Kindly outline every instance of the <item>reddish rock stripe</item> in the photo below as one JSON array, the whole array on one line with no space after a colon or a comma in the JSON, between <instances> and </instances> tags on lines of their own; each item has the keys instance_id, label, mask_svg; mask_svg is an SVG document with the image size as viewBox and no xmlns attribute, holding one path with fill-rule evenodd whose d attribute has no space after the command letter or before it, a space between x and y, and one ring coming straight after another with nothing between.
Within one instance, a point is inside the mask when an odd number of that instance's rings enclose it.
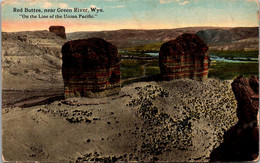
<instances>
[{"instance_id":1,"label":"reddish rock stripe","mask_svg":"<svg viewBox=\"0 0 260 163\"><path fill-rule=\"evenodd\" d=\"M110 65L112 66L107 69L105 68L100 67L102 68L97 69L89 67L87 67L87 65L77 65L78 66L86 66L85 68L87 69L85 70L90 69L96 69L94 70L98 71L102 70L100 71L105 70L111 70L115 69L120 68L120 63L115 63L115 65ZM71 68L78 69L78 67L73 67L72 65L66 66L68 64L65 64L65 68ZM82 62L80 63L83 64L85 63L82 63L84 61L80 60L76 60ZM63 58L64 60L64 57ZM64 66L63 67L64 69Z\"/></svg>"},{"instance_id":2,"label":"reddish rock stripe","mask_svg":"<svg viewBox=\"0 0 260 163\"><path fill-rule=\"evenodd\" d=\"M83 85L83 88L93 88L96 87L94 88L99 87L107 87L108 88L120 86L121 83L108 83L110 84L96 85Z\"/></svg>"},{"instance_id":3,"label":"reddish rock stripe","mask_svg":"<svg viewBox=\"0 0 260 163\"><path fill-rule=\"evenodd\" d=\"M74 73L86 74L91 73L89 74L93 73L91 74L98 73L110 73L115 72L120 73L120 67L116 69L106 70L108 69L94 70L96 71L92 70L88 70L88 71L82 68L81 69L79 68L73 68L67 67L63 67L64 74L65 73L67 73L71 71L74 71Z\"/></svg>"},{"instance_id":4,"label":"reddish rock stripe","mask_svg":"<svg viewBox=\"0 0 260 163\"><path fill-rule=\"evenodd\" d=\"M109 77L113 74L108 75L110 74L100 75L96 74L92 75L87 75L89 74L85 75L79 75L81 76L77 75L72 75L74 76L70 75L70 78L74 79L75 78L82 78L80 79L85 78L86 78L86 80L92 79L96 79L97 77L97 79L102 78L108 78L108 80L109 80L108 76ZM120 73L116 73L118 74L115 74L115 76L120 76Z\"/></svg>"},{"instance_id":5,"label":"reddish rock stripe","mask_svg":"<svg viewBox=\"0 0 260 163\"><path fill-rule=\"evenodd\" d=\"M76 75L80 77L84 77L99 76L105 76L103 77L107 76L111 76L112 74L119 75L120 75L121 71L120 73L120 70L115 70L107 72L92 72L94 71L88 72L82 72L78 71L73 73L73 71L69 70L63 70L66 71L62 74L76 74L73 76L77 76Z\"/></svg>"},{"instance_id":6,"label":"reddish rock stripe","mask_svg":"<svg viewBox=\"0 0 260 163\"><path fill-rule=\"evenodd\" d=\"M83 80L89 80L94 79L92 80L97 79L103 79L103 77L105 81L105 79L108 80L109 80L111 76L112 75L103 75L105 76L101 75L72 75L71 73L70 78L70 79L74 79L77 78L77 79L85 81ZM120 77L120 74L115 74L114 77Z\"/></svg>"},{"instance_id":7,"label":"reddish rock stripe","mask_svg":"<svg viewBox=\"0 0 260 163\"><path fill-rule=\"evenodd\" d=\"M78 53L74 53L73 52L72 57L81 58L83 57L83 55Z\"/></svg>"},{"instance_id":8,"label":"reddish rock stripe","mask_svg":"<svg viewBox=\"0 0 260 163\"><path fill-rule=\"evenodd\" d=\"M203 80L207 78L208 71L210 63L209 53L207 52L208 48L207 46L197 35L185 33L179 36L175 40L171 40L163 44L160 49L159 60L160 72L163 79L169 80L183 78L189 78L194 79Z\"/></svg>"},{"instance_id":9,"label":"reddish rock stripe","mask_svg":"<svg viewBox=\"0 0 260 163\"><path fill-rule=\"evenodd\" d=\"M106 84L104 85L114 84L121 83L120 79L119 81L112 82L108 82L107 80L105 81L80 81L82 82L76 81L68 81L70 82L66 81L65 84L68 85L84 85L82 86L87 85L95 85L93 86L98 85Z\"/></svg>"},{"instance_id":10,"label":"reddish rock stripe","mask_svg":"<svg viewBox=\"0 0 260 163\"><path fill-rule=\"evenodd\" d=\"M79 67L73 67L67 66L63 66L63 69L80 70L80 71L84 70L87 71L87 70L91 72L93 71L96 72L104 72L116 70L120 68L120 66L113 67L113 68L106 69L102 68L98 69L91 68L93 69L88 68L90 69L85 69L83 66Z\"/></svg>"},{"instance_id":11,"label":"reddish rock stripe","mask_svg":"<svg viewBox=\"0 0 260 163\"><path fill-rule=\"evenodd\" d=\"M78 58L89 59L89 56L85 56L79 53L74 53L69 56L63 56L66 57L73 57L71 58L75 57ZM110 59L106 59L107 61Z\"/></svg>"},{"instance_id":12,"label":"reddish rock stripe","mask_svg":"<svg viewBox=\"0 0 260 163\"><path fill-rule=\"evenodd\" d=\"M80 92L87 91L94 91L97 89L95 88L83 88L79 89L71 88L68 90L64 90L64 93L74 93L76 91ZM103 88L100 90L106 90L118 88L121 86L119 85L116 86L107 88Z\"/></svg>"},{"instance_id":13,"label":"reddish rock stripe","mask_svg":"<svg viewBox=\"0 0 260 163\"><path fill-rule=\"evenodd\" d=\"M106 73L74 73L70 72L72 73L64 73L64 74L72 76L76 76L80 78L87 77L93 77L91 76L95 77L99 76L98 77L100 76L103 77L101 76L106 77L108 76L109 78L112 74L116 76L120 76L120 72Z\"/></svg>"},{"instance_id":14,"label":"reddish rock stripe","mask_svg":"<svg viewBox=\"0 0 260 163\"><path fill-rule=\"evenodd\" d=\"M105 87L110 88L111 87L120 86L121 83L114 83L110 82L109 84L102 84L98 85L88 84L84 84L82 85L84 89L85 88L90 88Z\"/></svg>"},{"instance_id":15,"label":"reddish rock stripe","mask_svg":"<svg viewBox=\"0 0 260 163\"><path fill-rule=\"evenodd\" d=\"M120 92L120 86L121 82L120 79L120 56L118 53L116 46L113 45L100 38L91 38L87 39L76 40L70 41L64 44L62 48L62 59L63 61L62 74L64 82L64 87L65 97L85 96L88 97L102 97ZM117 88L113 90L112 88Z\"/></svg>"},{"instance_id":16,"label":"reddish rock stripe","mask_svg":"<svg viewBox=\"0 0 260 163\"><path fill-rule=\"evenodd\" d=\"M97 74L99 73L92 75L86 75L86 77L91 78L96 77L100 78L98 77L105 77L110 76L114 73L116 76L120 76L120 71L116 72L112 72L108 74ZM84 76L85 76L85 75L84 74Z\"/></svg>"}]
</instances>

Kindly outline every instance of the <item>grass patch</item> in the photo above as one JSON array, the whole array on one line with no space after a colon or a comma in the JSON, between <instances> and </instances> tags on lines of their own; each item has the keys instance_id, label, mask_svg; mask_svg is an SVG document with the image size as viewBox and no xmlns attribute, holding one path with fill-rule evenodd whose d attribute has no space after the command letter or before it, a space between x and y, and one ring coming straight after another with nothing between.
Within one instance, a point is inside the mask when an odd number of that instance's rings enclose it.
<instances>
[{"instance_id":1,"label":"grass patch","mask_svg":"<svg viewBox=\"0 0 260 163\"><path fill-rule=\"evenodd\" d=\"M163 43L164 42L159 42L157 43L153 43L142 45L129 48L125 48L124 50L135 52L139 52L143 53L148 52L159 52L160 50L160 48Z\"/></svg>"},{"instance_id":2,"label":"grass patch","mask_svg":"<svg viewBox=\"0 0 260 163\"><path fill-rule=\"evenodd\" d=\"M129 68L121 67L121 71L122 79L126 79L136 77L140 77L141 76L141 72L139 71L142 71L138 68Z\"/></svg>"},{"instance_id":3,"label":"grass patch","mask_svg":"<svg viewBox=\"0 0 260 163\"><path fill-rule=\"evenodd\" d=\"M146 76L150 76L160 74L160 70L159 67L147 67L146 70Z\"/></svg>"},{"instance_id":4,"label":"grass patch","mask_svg":"<svg viewBox=\"0 0 260 163\"><path fill-rule=\"evenodd\" d=\"M222 80L227 80L234 79L236 76L241 75L248 77L252 76L250 75L254 75L258 76L259 72L258 65L258 63L239 63L221 62L213 62L211 65L209 72L209 77L212 78L218 78Z\"/></svg>"},{"instance_id":5,"label":"grass patch","mask_svg":"<svg viewBox=\"0 0 260 163\"><path fill-rule=\"evenodd\" d=\"M137 60L123 59L125 60L121 60L121 74L122 79L124 79L136 77L141 77L155 75L160 73L159 65L158 60L151 60L153 61L147 60Z\"/></svg>"},{"instance_id":6,"label":"grass patch","mask_svg":"<svg viewBox=\"0 0 260 163\"><path fill-rule=\"evenodd\" d=\"M236 57L243 57L248 58L246 57L253 58L258 58L258 55L259 51L210 51L209 50L210 54L215 55L221 57L229 58Z\"/></svg>"},{"instance_id":7,"label":"grass patch","mask_svg":"<svg viewBox=\"0 0 260 163\"><path fill-rule=\"evenodd\" d=\"M125 67L128 68L132 67L136 68L141 66L142 65L147 63L147 61L143 60L134 60L128 59L125 59L121 60L121 67Z\"/></svg>"},{"instance_id":8,"label":"grass patch","mask_svg":"<svg viewBox=\"0 0 260 163\"><path fill-rule=\"evenodd\" d=\"M151 61L145 65L147 66L145 67L159 67L159 62L157 58L156 60Z\"/></svg>"},{"instance_id":9,"label":"grass patch","mask_svg":"<svg viewBox=\"0 0 260 163\"><path fill-rule=\"evenodd\" d=\"M209 78L218 78L222 80L229 80L233 79L237 76L239 75L243 75L247 77L251 77L249 76L254 75L258 76L259 72L258 65L258 63L252 63L248 62L244 63L220 62L212 62L210 67L209 74ZM130 60L126 59L121 61L121 69L122 79L125 79L137 77L144 77L144 71L146 77L156 75L160 73L159 65L158 60L148 61L150 60ZM144 70L145 67L145 72Z\"/></svg>"},{"instance_id":10,"label":"grass patch","mask_svg":"<svg viewBox=\"0 0 260 163\"><path fill-rule=\"evenodd\" d=\"M140 60L121 60L121 74L122 79L124 79L136 77L141 77L143 72L142 65L143 65L147 62Z\"/></svg>"}]
</instances>

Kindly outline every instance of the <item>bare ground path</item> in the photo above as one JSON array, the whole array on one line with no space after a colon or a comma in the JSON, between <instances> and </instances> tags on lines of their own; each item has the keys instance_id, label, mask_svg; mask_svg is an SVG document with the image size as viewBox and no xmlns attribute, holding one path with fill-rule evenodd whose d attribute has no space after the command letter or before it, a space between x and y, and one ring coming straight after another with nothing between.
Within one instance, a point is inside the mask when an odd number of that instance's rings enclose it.
<instances>
[{"instance_id":1,"label":"bare ground path","mask_svg":"<svg viewBox=\"0 0 260 163\"><path fill-rule=\"evenodd\" d=\"M2 107L26 107L44 104L51 102L52 102L55 100L62 99L63 97L63 88L57 88L59 89L43 90L36 90L32 91L24 90L3 90L2 93Z\"/></svg>"}]
</instances>

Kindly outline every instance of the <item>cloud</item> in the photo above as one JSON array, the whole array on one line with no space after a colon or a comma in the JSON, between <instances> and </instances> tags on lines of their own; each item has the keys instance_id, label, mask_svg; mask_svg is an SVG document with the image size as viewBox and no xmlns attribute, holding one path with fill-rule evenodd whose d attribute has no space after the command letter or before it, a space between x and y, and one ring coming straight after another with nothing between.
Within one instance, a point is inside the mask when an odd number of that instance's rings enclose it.
<instances>
[{"instance_id":1,"label":"cloud","mask_svg":"<svg viewBox=\"0 0 260 163\"><path fill-rule=\"evenodd\" d=\"M119 6L115 6L115 8L123 8L127 6L124 5L117 5Z\"/></svg>"},{"instance_id":2,"label":"cloud","mask_svg":"<svg viewBox=\"0 0 260 163\"><path fill-rule=\"evenodd\" d=\"M6 5L14 5L21 4L19 2L10 0L6 0L8 1L2 1L1 4L2 7Z\"/></svg>"},{"instance_id":3,"label":"cloud","mask_svg":"<svg viewBox=\"0 0 260 163\"><path fill-rule=\"evenodd\" d=\"M160 0L158 1L162 4L174 2L179 2L181 0Z\"/></svg>"},{"instance_id":4,"label":"cloud","mask_svg":"<svg viewBox=\"0 0 260 163\"><path fill-rule=\"evenodd\" d=\"M185 2L181 2L178 4L184 5L190 3L189 1L183 1Z\"/></svg>"},{"instance_id":5,"label":"cloud","mask_svg":"<svg viewBox=\"0 0 260 163\"><path fill-rule=\"evenodd\" d=\"M123 5L119 5L117 6L108 6L106 7L113 8L125 8L127 6Z\"/></svg>"},{"instance_id":6,"label":"cloud","mask_svg":"<svg viewBox=\"0 0 260 163\"><path fill-rule=\"evenodd\" d=\"M38 5L43 8L49 8L53 6L54 5L50 2L46 1L41 1L31 0L27 0L25 1L30 2L29 5L32 6Z\"/></svg>"},{"instance_id":7,"label":"cloud","mask_svg":"<svg viewBox=\"0 0 260 163\"><path fill-rule=\"evenodd\" d=\"M31 1L29 4L30 6L35 5L38 3L35 1Z\"/></svg>"},{"instance_id":8,"label":"cloud","mask_svg":"<svg viewBox=\"0 0 260 163\"><path fill-rule=\"evenodd\" d=\"M90 9L95 9L100 10L102 8L99 8L94 5L90 5L89 9L92 10Z\"/></svg>"},{"instance_id":9,"label":"cloud","mask_svg":"<svg viewBox=\"0 0 260 163\"><path fill-rule=\"evenodd\" d=\"M187 2L187 0L182 2L181 0L160 0L158 1L162 4L165 4L174 2L178 2L178 4L184 5L190 3L188 0Z\"/></svg>"},{"instance_id":10,"label":"cloud","mask_svg":"<svg viewBox=\"0 0 260 163\"><path fill-rule=\"evenodd\" d=\"M47 8L52 7L52 3L50 2L40 2L42 3L44 8Z\"/></svg>"},{"instance_id":11,"label":"cloud","mask_svg":"<svg viewBox=\"0 0 260 163\"><path fill-rule=\"evenodd\" d=\"M60 3L59 6L61 8L68 8L68 5L65 3Z\"/></svg>"},{"instance_id":12,"label":"cloud","mask_svg":"<svg viewBox=\"0 0 260 163\"><path fill-rule=\"evenodd\" d=\"M94 5L90 5L90 8L98 8Z\"/></svg>"}]
</instances>

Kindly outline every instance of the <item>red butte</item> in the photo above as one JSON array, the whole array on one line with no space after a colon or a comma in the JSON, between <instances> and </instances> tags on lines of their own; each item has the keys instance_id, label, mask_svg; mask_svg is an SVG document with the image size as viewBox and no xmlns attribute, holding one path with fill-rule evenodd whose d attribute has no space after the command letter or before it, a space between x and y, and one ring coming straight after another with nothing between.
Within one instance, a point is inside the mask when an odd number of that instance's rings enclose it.
<instances>
[{"instance_id":1,"label":"red butte","mask_svg":"<svg viewBox=\"0 0 260 163\"><path fill-rule=\"evenodd\" d=\"M207 79L208 75L209 65L210 61L209 56L208 47L197 35L193 34L182 34L174 40L171 40L163 44L160 49L159 58L159 63L161 75L162 80L170 80L184 78L189 78L197 80L203 80Z\"/></svg>"},{"instance_id":2,"label":"red butte","mask_svg":"<svg viewBox=\"0 0 260 163\"><path fill-rule=\"evenodd\" d=\"M62 38L66 39L65 27L61 26L50 26L49 29L49 31L54 33L58 36Z\"/></svg>"},{"instance_id":3,"label":"red butte","mask_svg":"<svg viewBox=\"0 0 260 163\"><path fill-rule=\"evenodd\" d=\"M118 53L117 47L106 41L102 39L98 38L91 38L89 39L74 40L65 43L62 48L62 72L64 83L64 90L65 98L74 97L103 97L119 93L121 89L120 84L120 56Z\"/></svg>"}]
</instances>

